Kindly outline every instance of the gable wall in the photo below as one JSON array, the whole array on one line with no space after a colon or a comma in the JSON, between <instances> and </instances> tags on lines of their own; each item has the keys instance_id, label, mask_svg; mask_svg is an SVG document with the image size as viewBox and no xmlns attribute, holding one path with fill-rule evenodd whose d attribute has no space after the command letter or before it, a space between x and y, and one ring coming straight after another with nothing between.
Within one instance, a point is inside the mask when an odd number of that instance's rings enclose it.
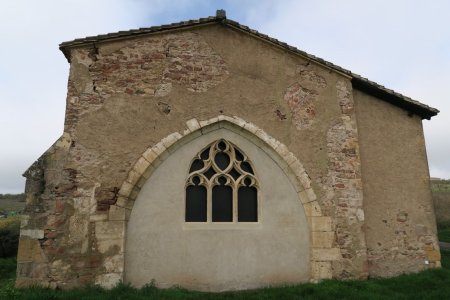
<instances>
[{"instance_id":1,"label":"gable wall","mask_svg":"<svg viewBox=\"0 0 450 300\"><path fill-rule=\"evenodd\" d=\"M436 237L436 225L429 184L429 176L421 117L410 115L401 109L355 90L354 95L360 141L364 198L364 206L366 221L365 229L369 264L369 275L374 276L392 276L407 272L415 272L433 266L440 266L440 258L438 244Z\"/></svg>"},{"instance_id":2,"label":"gable wall","mask_svg":"<svg viewBox=\"0 0 450 300\"><path fill-rule=\"evenodd\" d=\"M123 253L123 227L111 217L111 210L115 209L120 188L130 174L132 168L143 152L171 133L186 131L186 121L192 119L207 120L220 115L235 116L252 123L285 145L304 166L321 212L331 220L333 235L315 243L321 243L327 247L327 251L313 253L323 266L320 278L366 278L368 273L364 227L363 193L361 178L358 135L351 84L347 78L243 33L218 25L199 28L89 46L72 50L63 147L55 148L57 163L49 155L45 174L59 174L57 178L46 175L45 191L28 207L30 223L24 225L24 229L37 230L38 234L21 237L17 285L27 285L37 282L54 286L71 287L95 282L107 286L120 280L121 262L117 260L118 253ZM34 213L36 206L41 208L39 215ZM33 247L25 248L25 243L32 243ZM38 252L39 260L30 255Z\"/></svg>"}]
</instances>

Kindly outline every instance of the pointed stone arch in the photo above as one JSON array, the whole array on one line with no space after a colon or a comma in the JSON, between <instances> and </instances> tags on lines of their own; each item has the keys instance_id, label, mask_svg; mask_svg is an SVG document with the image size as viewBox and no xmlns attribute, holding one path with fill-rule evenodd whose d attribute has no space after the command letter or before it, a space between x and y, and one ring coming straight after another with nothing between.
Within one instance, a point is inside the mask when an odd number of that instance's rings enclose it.
<instances>
[{"instance_id":1,"label":"pointed stone arch","mask_svg":"<svg viewBox=\"0 0 450 300\"><path fill-rule=\"evenodd\" d=\"M308 221L309 225L311 252L310 250L311 282L332 277L331 270L331 262L340 258L339 248L333 248L334 233L331 224L331 218L323 215L320 205L311 185L311 180L303 166L293 153L283 144L252 123L235 116L233 117L221 115L208 120L200 121L193 119L186 122L187 128L183 133L175 132L165 137L158 143L148 148L140 157L129 172L118 193L118 198L116 204L111 206L108 217L108 221L123 221L123 235L122 250L125 243L126 226L135 201L142 187L156 169L168 156L179 148L198 137L209 132L223 128L230 130L245 137L251 141L274 160L287 176L295 189ZM123 281L124 260L123 250L119 262L121 272L113 274L102 274L103 278L110 276L112 280L107 283L111 285L116 281ZM100 284L105 280L97 280Z\"/></svg>"}]
</instances>

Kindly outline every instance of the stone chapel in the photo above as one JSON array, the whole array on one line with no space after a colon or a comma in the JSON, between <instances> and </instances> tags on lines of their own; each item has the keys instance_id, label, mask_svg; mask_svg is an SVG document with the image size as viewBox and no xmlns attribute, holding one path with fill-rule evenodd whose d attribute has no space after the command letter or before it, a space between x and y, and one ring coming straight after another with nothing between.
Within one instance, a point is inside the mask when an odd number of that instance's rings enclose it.
<instances>
[{"instance_id":1,"label":"stone chapel","mask_svg":"<svg viewBox=\"0 0 450 300\"><path fill-rule=\"evenodd\" d=\"M220 9L214 17L77 39L59 46L70 64L64 133L25 173L27 202L21 227L16 285L20 287L38 284L51 287L69 288L95 284L109 288L122 281L138 287L152 282L162 288L175 286L204 291L235 290L318 281L322 279L365 279L369 277L387 277L441 266L431 194L422 120L437 115L437 110L335 65L231 20Z\"/></svg>"}]
</instances>

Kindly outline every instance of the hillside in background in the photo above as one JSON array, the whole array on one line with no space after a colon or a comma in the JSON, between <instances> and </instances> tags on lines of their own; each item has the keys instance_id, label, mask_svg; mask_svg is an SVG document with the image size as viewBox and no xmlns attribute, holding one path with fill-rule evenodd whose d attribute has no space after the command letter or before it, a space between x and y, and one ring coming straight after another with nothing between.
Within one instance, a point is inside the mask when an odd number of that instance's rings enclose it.
<instances>
[{"instance_id":1,"label":"hillside in background","mask_svg":"<svg viewBox=\"0 0 450 300\"><path fill-rule=\"evenodd\" d=\"M23 210L25 205L25 194L0 194L0 214L6 214L9 212L19 212Z\"/></svg>"},{"instance_id":2,"label":"hillside in background","mask_svg":"<svg viewBox=\"0 0 450 300\"><path fill-rule=\"evenodd\" d=\"M450 224L450 180L436 179L431 179L431 187L436 217L438 225L441 224Z\"/></svg>"}]
</instances>

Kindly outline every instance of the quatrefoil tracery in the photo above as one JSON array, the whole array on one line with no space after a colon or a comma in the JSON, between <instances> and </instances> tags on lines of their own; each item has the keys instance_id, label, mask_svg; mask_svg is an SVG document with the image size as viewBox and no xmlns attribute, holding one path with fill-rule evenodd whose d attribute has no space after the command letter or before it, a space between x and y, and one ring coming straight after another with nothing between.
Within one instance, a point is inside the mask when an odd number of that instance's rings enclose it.
<instances>
[{"instance_id":1,"label":"quatrefoil tracery","mask_svg":"<svg viewBox=\"0 0 450 300\"><path fill-rule=\"evenodd\" d=\"M188 176L187 185L199 185L207 187L218 185L225 185L237 188L241 186L257 187L257 182L254 176L253 168L246 155L235 146L226 140L221 139L209 145L195 157L191 164L189 178Z\"/></svg>"}]
</instances>

